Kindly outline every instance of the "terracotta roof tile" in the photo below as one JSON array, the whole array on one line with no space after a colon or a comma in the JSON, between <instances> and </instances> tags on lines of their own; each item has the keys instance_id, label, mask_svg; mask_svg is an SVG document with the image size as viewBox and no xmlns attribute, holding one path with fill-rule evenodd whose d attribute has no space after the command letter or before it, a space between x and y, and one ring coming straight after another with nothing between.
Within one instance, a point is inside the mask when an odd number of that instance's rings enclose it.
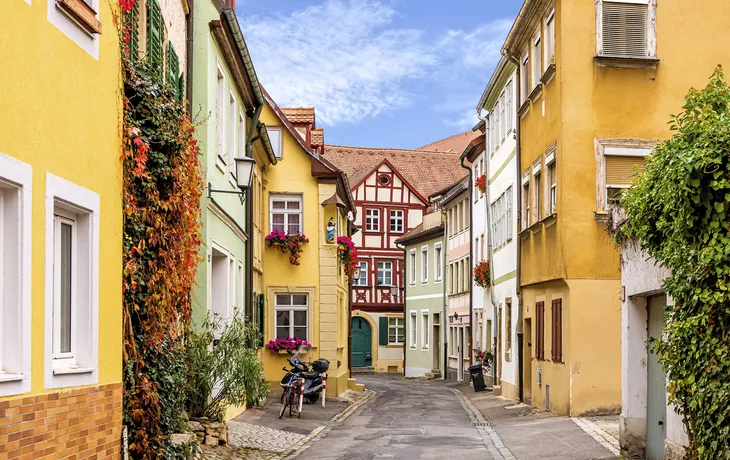
<instances>
[{"instance_id":1,"label":"terracotta roof tile","mask_svg":"<svg viewBox=\"0 0 730 460\"><path fill-rule=\"evenodd\" d=\"M460 166L459 154L417 150L369 148L326 145L324 156L348 175L351 186L355 186L386 158L419 194L425 197L452 184L465 177L469 173Z\"/></svg>"},{"instance_id":2,"label":"terracotta roof tile","mask_svg":"<svg viewBox=\"0 0 730 460\"><path fill-rule=\"evenodd\" d=\"M314 146L320 146L324 144L324 135L323 130L324 129L320 128L319 129L315 129L311 130L311 145Z\"/></svg>"},{"instance_id":3,"label":"terracotta roof tile","mask_svg":"<svg viewBox=\"0 0 730 460\"><path fill-rule=\"evenodd\" d=\"M482 134L478 131L475 132L470 130L466 132L454 135L437 141L419 148L418 150L424 150L442 152L460 154L463 152L471 140Z\"/></svg>"},{"instance_id":4,"label":"terracotta roof tile","mask_svg":"<svg viewBox=\"0 0 730 460\"><path fill-rule=\"evenodd\" d=\"M287 118L291 123L308 123L315 124L315 108L306 108L300 107L298 108L280 108Z\"/></svg>"}]
</instances>

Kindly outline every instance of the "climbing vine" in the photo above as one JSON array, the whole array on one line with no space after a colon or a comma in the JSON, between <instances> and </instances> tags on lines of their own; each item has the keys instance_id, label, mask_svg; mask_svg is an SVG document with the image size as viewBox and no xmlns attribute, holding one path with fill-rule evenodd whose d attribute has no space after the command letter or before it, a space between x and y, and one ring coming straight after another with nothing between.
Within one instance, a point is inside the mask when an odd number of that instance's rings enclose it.
<instances>
[{"instance_id":1,"label":"climbing vine","mask_svg":"<svg viewBox=\"0 0 730 460\"><path fill-rule=\"evenodd\" d=\"M648 253L672 272L665 282L666 293L674 299L674 306L668 306L666 312L665 339L652 342L669 379L669 401L683 418L690 443L688 456L693 459L730 459L730 91L723 70L718 66L704 90L690 90L680 113L672 116L670 124L675 136L658 146L641 174L622 200L628 219L622 230L625 237L636 238Z\"/></svg>"},{"instance_id":2,"label":"climbing vine","mask_svg":"<svg viewBox=\"0 0 730 460\"><path fill-rule=\"evenodd\" d=\"M186 382L185 342L191 319L191 293L200 257L201 233L200 203L203 187L198 145L193 137L194 129L183 104L176 99L174 88L165 82L156 67L131 55L129 48L133 0L120 0L122 11L120 38L122 46L123 105L123 279L123 337L124 423L128 428L130 457L141 459L170 458L176 456L168 442L168 435L185 429L185 393L180 391Z\"/></svg>"}]
</instances>

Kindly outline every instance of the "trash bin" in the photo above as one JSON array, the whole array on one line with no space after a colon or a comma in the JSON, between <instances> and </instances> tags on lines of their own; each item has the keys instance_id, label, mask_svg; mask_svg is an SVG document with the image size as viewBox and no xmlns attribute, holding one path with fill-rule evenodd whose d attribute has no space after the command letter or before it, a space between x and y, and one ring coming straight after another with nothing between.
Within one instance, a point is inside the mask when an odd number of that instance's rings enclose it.
<instances>
[{"instance_id":1,"label":"trash bin","mask_svg":"<svg viewBox=\"0 0 730 460\"><path fill-rule=\"evenodd\" d=\"M476 364L468 367L471 378L475 392L480 392L485 390L485 384L483 372L481 364Z\"/></svg>"}]
</instances>

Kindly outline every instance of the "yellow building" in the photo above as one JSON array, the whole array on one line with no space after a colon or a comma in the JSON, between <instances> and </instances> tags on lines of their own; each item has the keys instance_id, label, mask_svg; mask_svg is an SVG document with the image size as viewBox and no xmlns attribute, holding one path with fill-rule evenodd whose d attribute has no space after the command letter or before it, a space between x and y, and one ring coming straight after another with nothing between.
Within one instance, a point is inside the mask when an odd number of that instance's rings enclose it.
<instances>
[{"instance_id":1,"label":"yellow building","mask_svg":"<svg viewBox=\"0 0 730 460\"><path fill-rule=\"evenodd\" d=\"M721 57L715 44L722 42L720 33L728 34L730 5L706 0L690 3L680 0L599 0L588 2L526 0L506 40L503 51L518 67L519 94L520 222L521 265L519 269L522 301L521 324L525 346L524 394L536 407L572 415L621 410L621 294L619 253L605 230L607 204L631 181L633 167L642 163L657 141L670 136L666 121L677 108L688 88L704 84Z\"/></svg>"},{"instance_id":2,"label":"yellow building","mask_svg":"<svg viewBox=\"0 0 730 460\"><path fill-rule=\"evenodd\" d=\"M0 3L0 166L0 263L4 265L0 283L0 458L64 458L73 454L78 458L120 458L122 422L122 260L121 73L119 39L114 23L117 1L11 0Z\"/></svg>"},{"instance_id":3,"label":"yellow building","mask_svg":"<svg viewBox=\"0 0 730 460\"><path fill-rule=\"evenodd\" d=\"M267 168L261 182L259 206L255 209L254 227L259 229L254 244L254 257L263 257L262 285L253 280L259 307L258 321L264 334L264 343L277 338L302 338L311 343L313 349L303 358L307 361L324 358L330 361L327 385L327 394L336 395L356 386L354 380L349 379L348 358L349 304L348 281L338 260L336 237L349 235L354 214L354 206L346 176L321 156L317 150L322 144L322 131L316 129L313 109L280 109L269 95L265 94L267 103L261 115L278 161L275 166ZM278 247L265 247L264 237L274 229L303 234L310 240L304 246L299 265L292 265L288 254L283 254ZM273 352L263 347L262 356L266 378L273 388L278 388L288 356L285 352ZM326 226L331 221L336 227L334 238L328 240ZM255 247L263 245L263 255Z\"/></svg>"}]
</instances>

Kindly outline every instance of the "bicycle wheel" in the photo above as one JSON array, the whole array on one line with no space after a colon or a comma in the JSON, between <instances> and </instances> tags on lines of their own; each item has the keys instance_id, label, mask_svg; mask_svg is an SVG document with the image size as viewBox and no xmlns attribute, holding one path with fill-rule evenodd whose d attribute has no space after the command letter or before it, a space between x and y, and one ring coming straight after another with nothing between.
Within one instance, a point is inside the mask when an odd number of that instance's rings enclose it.
<instances>
[{"instance_id":1,"label":"bicycle wheel","mask_svg":"<svg viewBox=\"0 0 730 460\"><path fill-rule=\"evenodd\" d=\"M292 386L289 396L288 394L289 414L291 416L295 415L298 411L298 405L299 387L298 383Z\"/></svg>"},{"instance_id":2,"label":"bicycle wheel","mask_svg":"<svg viewBox=\"0 0 730 460\"><path fill-rule=\"evenodd\" d=\"M280 409L279 418L280 420L282 418L286 409L286 407L289 402L289 395L291 392L290 387L286 387L282 396L282 401L280 405Z\"/></svg>"}]
</instances>

